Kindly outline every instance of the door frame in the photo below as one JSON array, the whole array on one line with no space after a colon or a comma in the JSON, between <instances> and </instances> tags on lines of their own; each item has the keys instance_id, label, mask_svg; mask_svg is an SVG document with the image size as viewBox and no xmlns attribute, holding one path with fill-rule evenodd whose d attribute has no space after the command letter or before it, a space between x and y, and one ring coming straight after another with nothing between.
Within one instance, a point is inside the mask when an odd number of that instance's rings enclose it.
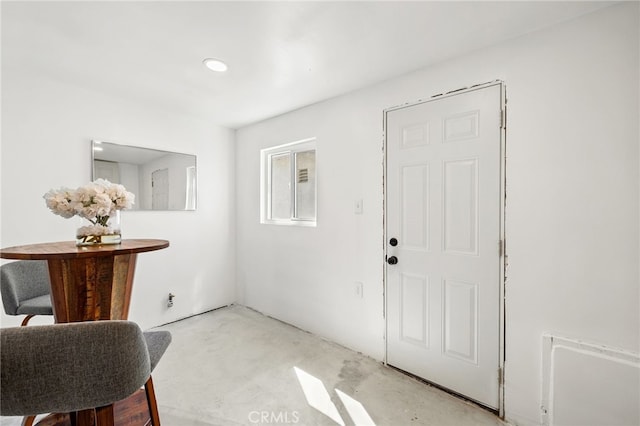
<instances>
[{"instance_id":1,"label":"door frame","mask_svg":"<svg viewBox=\"0 0 640 426\"><path fill-rule=\"evenodd\" d=\"M506 301L505 297L507 257L507 249L505 229L506 211L506 127L507 105L505 83L500 79L495 81L479 84L434 95L429 98L394 106L383 110L383 238L384 256L383 261L384 265L383 282L384 336L385 346L383 364L388 365L387 359L388 343L388 322L387 271L388 265L386 261L388 247L386 243L388 239L387 220L387 197L388 193L387 176L387 123L388 113L397 110L439 100L444 98L462 94L498 85L500 86L501 121L500 136L500 227L499 286L499 358L498 415L504 419L504 389L505 345ZM454 393L456 396L465 397Z\"/></svg>"}]
</instances>

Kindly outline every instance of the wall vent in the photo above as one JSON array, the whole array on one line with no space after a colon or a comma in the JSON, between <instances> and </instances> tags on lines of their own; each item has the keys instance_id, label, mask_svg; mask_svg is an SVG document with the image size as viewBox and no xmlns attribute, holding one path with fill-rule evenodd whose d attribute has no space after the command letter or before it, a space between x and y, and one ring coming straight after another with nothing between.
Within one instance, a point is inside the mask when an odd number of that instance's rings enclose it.
<instances>
[{"instance_id":1,"label":"wall vent","mask_svg":"<svg viewBox=\"0 0 640 426\"><path fill-rule=\"evenodd\" d=\"M298 169L297 179L298 183L303 183L308 182L308 169L304 168L306 169Z\"/></svg>"},{"instance_id":2,"label":"wall vent","mask_svg":"<svg viewBox=\"0 0 640 426\"><path fill-rule=\"evenodd\" d=\"M545 334L543 338L543 378L541 413L541 423L545 426L572 425L591 426L607 425L614 426L640 424L640 411L638 404L640 397L640 354L602 345L569 338Z\"/></svg>"}]
</instances>

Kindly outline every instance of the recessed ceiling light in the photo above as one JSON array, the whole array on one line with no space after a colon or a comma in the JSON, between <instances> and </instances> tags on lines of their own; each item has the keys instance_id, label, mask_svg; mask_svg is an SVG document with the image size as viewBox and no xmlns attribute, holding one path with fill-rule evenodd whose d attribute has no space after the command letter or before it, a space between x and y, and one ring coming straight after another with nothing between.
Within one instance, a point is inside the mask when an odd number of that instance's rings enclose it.
<instances>
[{"instance_id":1,"label":"recessed ceiling light","mask_svg":"<svg viewBox=\"0 0 640 426\"><path fill-rule=\"evenodd\" d=\"M220 72L224 72L228 69L227 65L223 62L217 59L213 58L208 58L203 61L203 62L206 67L213 71Z\"/></svg>"}]
</instances>

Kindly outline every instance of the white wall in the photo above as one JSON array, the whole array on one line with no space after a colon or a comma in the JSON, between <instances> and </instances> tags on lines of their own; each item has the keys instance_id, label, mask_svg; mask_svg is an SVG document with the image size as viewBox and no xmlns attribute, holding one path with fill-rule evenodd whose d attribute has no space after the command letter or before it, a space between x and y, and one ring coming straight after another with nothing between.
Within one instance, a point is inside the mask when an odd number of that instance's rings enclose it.
<instances>
[{"instance_id":1,"label":"white wall","mask_svg":"<svg viewBox=\"0 0 640 426\"><path fill-rule=\"evenodd\" d=\"M638 3L626 3L421 71L238 130L237 135L237 277L240 302L382 360L384 352L383 285L382 112L385 108L464 86L500 79L506 81L508 104L507 155L507 251L508 257L505 403L507 419L522 425L540 423L542 334L547 332L639 353L640 340L639 294L639 78ZM317 137L318 187L318 228L300 228L259 225L259 149L310 137ZM352 291L355 280L364 282L364 299L358 299ZM354 201L364 199L364 215L354 215Z\"/></svg>"},{"instance_id":2,"label":"white wall","mask_svg":"<svg viewBox=\"0 0 640 426\"><path fill-rule=\"evenodd\" d=\"M41 242L73 240L77 220L57 217L47 209L41 196L50 189L62 186L75 187L88 183L91 178L90 139L106 140L169 151L184 152L197 155L199 192L197 211L175 212L123 211L122 216L123 238L157 238L170 240L169 249L139 254L129 317L145 328L161 324L228 304L235 301L234 132L178 113L159 110L155 105L130 102L101 93L82 89L51 74L45 69L33 69L16 59L3 56L2 78L1 247ZM18 319L1 314L2 326L19 324ZM169 291L176 295L174 308L167 309L166 303ZM3 46L11 40L3 40Z\"/></svg>"}]
</instances>

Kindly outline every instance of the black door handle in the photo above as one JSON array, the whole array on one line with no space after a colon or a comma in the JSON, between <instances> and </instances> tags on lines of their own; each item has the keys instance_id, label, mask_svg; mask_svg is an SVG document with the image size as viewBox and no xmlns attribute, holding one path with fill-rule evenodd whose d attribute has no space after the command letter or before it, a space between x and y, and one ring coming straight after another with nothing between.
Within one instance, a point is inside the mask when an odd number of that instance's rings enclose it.
<instances>
[{"instance_id":1,"label":"black door handle","mask_svg":"<svg viewBox=\"0 0 640 426\"><path fill-rule=\"evenodd\" d=\"M398 263L398 258L395 256L390 256L387 261L389 265L394 265Z\"/></svg>"},{"instance_id":2,"label":"black door handle","mask_svg":"<svg viewBox=\"0 0 640 426\"><path fill-rule=\"evenodd\" d=\"M395 247L396 245L397 247L398 242L399 241L395 238L391 238L389 242L390 245Z\"/></svg>"}]
</instances>

